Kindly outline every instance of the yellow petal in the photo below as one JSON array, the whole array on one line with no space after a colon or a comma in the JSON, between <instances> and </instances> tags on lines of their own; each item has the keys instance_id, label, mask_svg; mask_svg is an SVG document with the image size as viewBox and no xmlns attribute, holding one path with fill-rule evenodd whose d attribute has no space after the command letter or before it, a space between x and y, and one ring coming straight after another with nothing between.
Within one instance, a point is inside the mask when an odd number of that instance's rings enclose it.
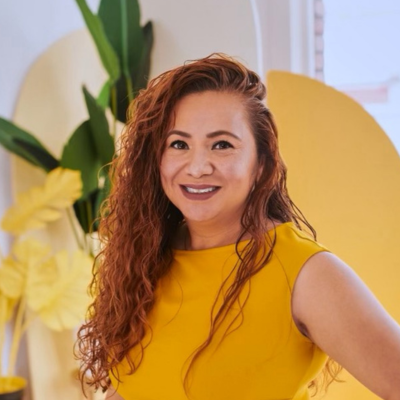
<instances>
[{"instance_id":1,"label":"yellow petal","mask_svg":"<svg viewBox=\"0 0 400 400\"><path fill-rule=\"evenodd\" d=\"M13 257L9 256L4 260L0 269L0 290L2 290L5 295L13 299L18 299L23 295L27 285L27 280L29 280L29 275L32 274L32 267L41 262L48 257L50 251L49 247L33 239L27 239L21 242L17 242L13 245L11 253Z\"/></svg>"},{"instance_id":2,"label":"yellow petal","mask_svg":"<svg viewBox=\"0 0 400 400\"><path fill-rule=\"evenodd\" d=\"M4 259L2 265L0 269L0 290L7 296L16 300L20 298L23 292L25 286L26 276L26 270L25 265L21 264L14 260L10 257L6 257L8 258Z\"/></svg>"},{"instance_id":3,"label":"yellow petal","mask_svg":"<svg viewBox=\"0 0 400 400\"><path fill-rule=\"evenodd\" d=\"M81 323L85 316L85 313L90 301L87 291L92 275L91 271L93 259L79 250L74 253L71 262L69 262L67 251L62 251L58 253L52 258L53 268L57 268L58 274L57 280L49 287L41 286L37 286L29 292L28 301L28 305L35 309L42 321L50 328L54 330L70 329Z\"/></svg>"},{"instance_id":4,"label":"yellow petal","mask_svg":"<svg viewBox=\"0 0 400 400\"><path fill-rule=\"evenodd\" d=\"M82 183L80 171L65 169L60 167L53 170L48 174L45 185L45 192L50 201L52 207L60 209L66 208L72 205L82 194Z\"/></svg>"},{"instance_id":5,"label":"yellow petal","mask_svg":"<svg viewBox=\"0 0 400 400\"><path fill-rule=\"evenodd\" d=\"M16 300L10 299L9 297L5 296L5 294L0 291L0 325L4 325L11 317L12 316L12 312L16 303Z\"/></svg>"},{"instance_id":6,"label":"yellow petal","mask_svg":"<svg viewBox=\"0 0 400 400\"><path fill-rule=\"evenodd\" d=\"M25 240L15 243L12 248L12 253L19 262L24 264L31 265L35 264L48 257L51 250L49 245L44 244L36 239L30 238L25 239Z\"/></svg>"},{"instance_id":7,"label":"yellow petal","mask_svg":"<svg viewBox=\"0 0 400 400\"><path fill-rule=\"evenodd\" d=\"M16 234L20 234L29 229L41 228L48 222L58 219L61 215L60 211L70 206L81 196L82 190L82 183L79 171L75 171L59 167L49 172L44 185L32 188L26 192L18 195L16 204L9 208L2 219L1 226L3 230Z\"/></svg>"},{"instance_id":8,"label":"yellow petal","mask_svg":"<svg viewBox=\"0 0 400 400\"><path fill-rule=\"evenodd\" d=\"M46 296L42 295L50 290L56 283L59 276L56 263L54 257L53 257L43 262L34 264L31 268L31 273L28 275L26 291L26 296L29 307L35 311L39 310L46 302Z\"/></svg>"}]
</instances>

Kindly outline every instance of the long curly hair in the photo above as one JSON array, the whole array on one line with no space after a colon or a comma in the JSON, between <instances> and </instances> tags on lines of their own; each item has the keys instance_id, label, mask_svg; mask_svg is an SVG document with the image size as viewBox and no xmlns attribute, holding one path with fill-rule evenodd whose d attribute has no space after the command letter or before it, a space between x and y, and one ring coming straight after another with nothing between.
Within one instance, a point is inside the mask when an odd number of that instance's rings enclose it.
<instances>
[{"instance_id":1,"label":"long curly hair","mask_svg":"<svg viewBox=\"0 0 400 400\"><path fill-rule=\"evenodd\" d=\"M81 381L105 391L110 385L109 375L125 357L133 374L142 362L141 358L136 366L128 352L135 346L141 346L142 356L145 349L141 341L147 329L151 330L147 317L154 304L154 294L157 283L168 271L172 262L172 241L184 219L182 213L169 201L162 188L159 169L168 131L171 124L176 103L186 95L207 91L215 91L231 93L241 97L256 142L258 161L262 171L248 197L241 220L242 233L237 239L236 246L246 234L251 238L243 254L238 252L239 262L234 282L228 289L223 303L212 322L208 338L195 352L185 376L185 390L189 370L199 355L208 345L230 308L237 299L246 282L266 264L271 256L275 238L271 246L266 247L265 238L268 218L284 222L293 221L300 230L301 222L307 226L316 240L316 232L290 198L286 186L287 168L279 152L277 130L272 116L265 104L266 89L258 75L230 57L220 53L214 53L207 57L189 62L177 68L167 71L149 82L148 87L140 92L130 106L127 125L120 139L118 155L112 163L110 175L113 185L108 199L103 203L99 227L101 250L96 259L93 280L90 287L94 300L89 309L87 321L79 330L76 353L81 362ZM340 366L329 359L324 370L324 387L329 386L340 370ZM318 388L317 381L312 381L310 387Z\"/></svg>"}]
</instances>

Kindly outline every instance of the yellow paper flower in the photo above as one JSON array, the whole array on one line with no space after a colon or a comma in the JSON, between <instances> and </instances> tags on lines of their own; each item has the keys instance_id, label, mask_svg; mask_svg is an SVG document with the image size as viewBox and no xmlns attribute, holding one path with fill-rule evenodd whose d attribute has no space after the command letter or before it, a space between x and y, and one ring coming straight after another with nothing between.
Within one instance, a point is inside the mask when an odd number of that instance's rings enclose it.
<instances>
[{"instance_id":1,"label":"yellow paper flower","mask_svg":"<svg viewBox=\"0 0 400 400\"><path fill-rule=\"evenodd\" d=\"M30 284L30 280L35 278L33 274L33 269L37 264L41 264L50 254L50 250L49 246L44 245L36 240L32 239L27 239L23 241L15 243L12 248L12 253L14 257L9 256L3 260L0 270L0 290L8 297L17 300L25 294L26 286Z\"/></svg>"},{"instance_id":2,"label":"yellow paper flower","mask_svg":"<svg viewBox=\"0 0 400 400\"><path fill-rule=\"evenodd\" d=\"M4 293L0 291L0 326L5 324L11 317L12 316L12 312L16 303L16 301L7 297Z\"/></svg>"},{"instance_id":3,"label":"yellow paper flower","mask_svg":"<svg viewBox=\"0 0 400 400\"><path fill-rule=\"evenodd\" d=\"M72 205L82 194L82 183L79 171L70 170L59 167L48 173L44 185L36 187L18 195L16 204L11 207L3 217L1 225L2 229L14 234L21 234L27 230L44 227L48 222L57 220L61 215L60 211Z\"/></svg>"},{"instance_id":4,"label":"yellow paper flower","mask_svg":"<svg viewBox=\"0 0 400 400\"><path fill-rule=\"evenodd\" d=\"M51 329L59 331L72 328L81 323L84 318L90 299L87 293L87 289L91 279L91 269L93 262L92 258L80 250L75 251L70 263L67 251L62 250L44 264L40 265L36 263L35 270L36 282L32 281L27 288L27 298L28 306L37 313L43 322ZM51 269L57 271L57 276L53 283L49 286L45 284L47 273Z\"/></svg>"}]
</instances>

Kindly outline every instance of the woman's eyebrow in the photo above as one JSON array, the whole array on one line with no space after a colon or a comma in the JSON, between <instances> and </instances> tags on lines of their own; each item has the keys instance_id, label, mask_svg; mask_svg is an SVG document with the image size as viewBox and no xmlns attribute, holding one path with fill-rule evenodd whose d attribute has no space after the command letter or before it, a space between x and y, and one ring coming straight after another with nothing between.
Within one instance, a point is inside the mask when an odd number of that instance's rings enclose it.
<instances>
[{"instance_id":1,"label":"woman's eyebrow","mask_svg":"<svg viewBox=\"0 0 400 400\"><path fill-rule=\"evenodd\" d=\"M240 137L231 132L223 130L219 130L207 134L206 137L209 138L214 138L219 136L226 135L233 137L236 139L241 141ZM188 133L178 130L173 130L168 133L168 137L174 134L187 138L191 138L193 136Z\"/></svg>"}]
</instances>

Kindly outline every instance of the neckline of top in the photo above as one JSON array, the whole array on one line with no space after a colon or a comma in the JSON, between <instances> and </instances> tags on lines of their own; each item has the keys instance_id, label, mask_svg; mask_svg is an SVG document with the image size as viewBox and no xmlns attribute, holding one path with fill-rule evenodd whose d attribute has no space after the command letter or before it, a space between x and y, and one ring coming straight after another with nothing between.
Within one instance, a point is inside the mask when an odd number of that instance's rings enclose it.
<instances>
[{"instance_id":1,"label":"neckline of top","mask_svg":"<svg viewBox=\"0 0 400 400\"><path fill-rule=\"evenodd\" d=\"M172 249L173 253L173 254L177 255L200 254L218 252L222 252L228 250L232 248L234 249L236 245L236 243L232 243L232 244L209 248L196 250ZM287 221L275 226L275 227L270 229L265 233L268 234L274 230L278 230L281 226L292 225L293 225L293 221ZM247 239L239 242L239 246L241 247L250 241L252 239Z\"/></svg>"}]
</instances>

